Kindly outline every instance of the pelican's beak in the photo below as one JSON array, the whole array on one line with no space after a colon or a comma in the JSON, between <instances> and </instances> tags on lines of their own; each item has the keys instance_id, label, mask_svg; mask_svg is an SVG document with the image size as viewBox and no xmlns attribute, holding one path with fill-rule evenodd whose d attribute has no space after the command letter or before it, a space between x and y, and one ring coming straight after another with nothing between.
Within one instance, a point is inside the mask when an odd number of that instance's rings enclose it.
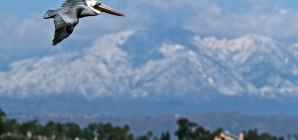
<instances>
[{"instance_id":1,"label":"pelican's beak","mask_svg":"<svg viewBox=\"0 0 298 140\"><path fill-rule=\"evenodd\" d=\"M96 9L96 10L100 10L99 11L107 13L118 16L124 16L122 17L126 16L124 14L117 11L107 6L100 3L99 3L94 6L92 7Z\"/></svg>"}]
</instances>

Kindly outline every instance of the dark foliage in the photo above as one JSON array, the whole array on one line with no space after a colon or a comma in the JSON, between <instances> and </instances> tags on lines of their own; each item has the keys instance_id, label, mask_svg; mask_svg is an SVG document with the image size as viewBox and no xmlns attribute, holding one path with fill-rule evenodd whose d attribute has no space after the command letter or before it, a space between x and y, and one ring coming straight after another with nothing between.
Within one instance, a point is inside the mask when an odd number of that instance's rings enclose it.
<instances>
[{"instance_id":1,"label":"dark foliage","mask_svg":"<svg viewBox=\"0 0 298 140\"><path fill-rule=\"evenodd\" d=\"M259 134L257 130L258 129L252 129L254 130L250 130L246 132L245 131L245 135L244 139L247 140L284 140L284 138L282 137L271 136L270 134L266 133Z\"/></svg>"},{"instance_id":2,"label":"dark foliage","mask_svg":"<svg viewBox=\"0 0 298 140\"><path fill-rule=\"evenodd\" d=\"M153 133L149 131L144 135L136 137L130 131L130 127L126 125L122 127L120 126L115 126L110 123L94 123L90 124L84 128L81 128L78 124L72 123L62 123L50 121L44 125L39 124L37 120L20 123L13 119L6 119L6 115L0 108L0 140L28 140L28 136L30 140L37 140L43 138L61 140L63 139L68 140L72 140L78 138L88 140L94 140L95 137L99 140L164 140L170 140L172 135L168 132L162 133L160 137L154 137ZM218 136L224 130L220 129L212 132L197 124L186 119L179 119L177 122L178 128L175 132L175 136L180 140L213 140L215 136ZM247 130L249 131L244 132L244 136L245 140L285 140L283 137L279 137L273 136L267 133L258 133L257 129ZM288 135L287 140L298 140L298 135L294 134L295 135Z\"/></svg>"},{"instance_id":3,"label":"dark foliage","mask_svg":"<svg viewBox=\"0 0 298 140\"><path fill-rule=\"evenodd\" d=\"M0 135L4 133L5 131L5 127L4 120L6 116L5 112L1 110L3 109L0 108Z\"/></svg>"},{"instance_id":4,"label":"dark foliage","mask_svg":"<svg viewBox=\"0 0 298 140\"><path fill-rule=\"evenodd\" d=\"M222 130L223 129L218 129L217 131L211 132L205 129L201 126L193 122L189 122L189 120L187 119L181 119L177 121L177 123L179 127L175 134L178 138L180 140L210 140L214 139L215 136L219 135Z\"/></svg>"}]
</instances>

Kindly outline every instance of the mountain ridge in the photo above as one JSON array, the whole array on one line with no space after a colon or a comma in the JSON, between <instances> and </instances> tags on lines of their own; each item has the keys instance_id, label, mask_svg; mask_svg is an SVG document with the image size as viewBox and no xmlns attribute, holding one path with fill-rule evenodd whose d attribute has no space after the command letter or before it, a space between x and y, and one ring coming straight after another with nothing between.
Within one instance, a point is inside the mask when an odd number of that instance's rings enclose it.
<instances>
[{"instance_id":1,"label":"mountain ridge","mask_svg":"<svg viewBox=\"0 0 298 140\"><path fill-rule=\"evenodd\" d=\"M132 98L147 97L161 98L176 97L198 94L203 97L209 98L220 95L231 96L239 96L243 94L254 94L262 97L269 98L296 97L298 81L298 63L297 50L294 46L285 47L275 40L265 36L252 34L233 39L217 39L213 37L209 37L201 39L199 36L187 36L188 33L182 34L169 41L171 36L164 37L161 33L160 39L156 32L151 33L145 30L137 31L130 30L109 35L93 42L91 46L86 48L81 52L62 53L55 55L29 59L15 62L10 65L11 69L7 71L0 72L0 79L6 79L0 81L0 91L1 95L15 96L27 96L78 93L85 96L86 98L105 97L128 96ZM151 35L157 35L156 39L147 46L142 46L150 40ZM187 38L192 39L192 42L188 42Z\"/></svg>"}]
</instances>

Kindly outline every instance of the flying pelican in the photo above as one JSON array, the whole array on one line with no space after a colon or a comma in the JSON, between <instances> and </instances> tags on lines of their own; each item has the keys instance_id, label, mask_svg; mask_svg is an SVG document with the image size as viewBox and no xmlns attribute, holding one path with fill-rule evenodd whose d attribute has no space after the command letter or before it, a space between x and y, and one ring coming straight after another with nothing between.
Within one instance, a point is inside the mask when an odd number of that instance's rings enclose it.
<instances>
[{"instance_id":1,"label":"flying pelican","mask_svg":"<svg viewBox=\"0 0 298 140\"><path fill-rule=\"evenodd\" d=\"M54 46L61 42L64 39L70 36L73 31L75 26L79 23L79 18L81 18L89 16L95 16L99 15L103 12L118 16L125 16L125 15L95 0L64 0L62 7L56 10L48 10L43 17L45 19L54 18L55 29L55 33L54 38L52 42L53 43L52 45Z\"/></svg>"}]
</instances>

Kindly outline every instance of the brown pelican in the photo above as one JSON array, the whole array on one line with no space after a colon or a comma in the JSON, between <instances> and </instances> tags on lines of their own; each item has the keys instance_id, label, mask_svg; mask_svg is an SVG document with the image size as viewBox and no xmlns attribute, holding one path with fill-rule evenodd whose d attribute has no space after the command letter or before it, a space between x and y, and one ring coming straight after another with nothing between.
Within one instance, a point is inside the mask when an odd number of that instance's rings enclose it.
<instances>
[{"instance_id":1,"label":"brown pelican","mask_svg":"<svg viewBox=\"0 0 298 140\"><path fill-rule=\"evenodd\" d=\"M102 13L103 12L111 14L118 16L123 16L125 15L95 0L64 0L64 2L62 5L62 7L56 10L48 10L44 16L43 18L45 19L54 18L55 29L55 33L52 46L53 45L54 46L61 42L64 39L70 36L73 31L75 26L79 23L79 18L81 18L89 16L96 16Z\"/></svg>"}]
</instances>

